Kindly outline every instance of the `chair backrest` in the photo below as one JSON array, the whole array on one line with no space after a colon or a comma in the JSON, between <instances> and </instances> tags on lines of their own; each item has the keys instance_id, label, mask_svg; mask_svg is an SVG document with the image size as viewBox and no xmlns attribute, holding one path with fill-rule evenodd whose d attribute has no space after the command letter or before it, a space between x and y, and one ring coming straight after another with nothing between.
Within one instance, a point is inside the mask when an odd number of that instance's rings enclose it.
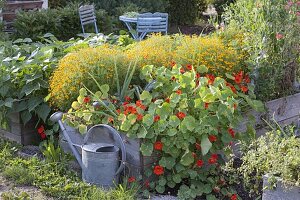
<instances>
[{"instance_id":1,"label":"chair backrest","mask_svg":"<svg viewBox=\"0 0 300 200\"><path fill-rule=\"evenodd\" d=\"M84 29L84 25L90 24L94 24L95 28L95 31L98 35L98 30L96 22L96 18L94 10L94 5L84 5L79 8L79 14L82 28L83 32L84 33L85 33Z\"/></svg>"},{"instance_id":2,"label":"chair backrest","mask_svg":"<svg viewBox=\"0 0 300 200\"><path fill-rule=\"evenodd\" d=\"M168 14L166 13L142 13L144 14L139 14L137 18L137 30L138 34L141 33L143 33L140 35L140 39L143 39L147 33L154 32L163 32L166 34L167 34L168 24Z\"/></svg>"}]
</instances>

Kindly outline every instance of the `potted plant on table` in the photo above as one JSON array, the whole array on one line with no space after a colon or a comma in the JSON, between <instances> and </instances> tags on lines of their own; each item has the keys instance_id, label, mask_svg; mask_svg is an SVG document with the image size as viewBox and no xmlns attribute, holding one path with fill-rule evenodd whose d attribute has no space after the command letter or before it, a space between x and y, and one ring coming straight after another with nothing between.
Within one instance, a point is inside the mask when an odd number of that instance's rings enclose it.
<instances>
[{"instance_id":1,"label":"potted plant on table","mask_svg":"<svg viewBox=\"0 0 300 200\"><path fill-rule=\"evenodd\" d=\"M263 193L262 198L263 200L274 199L296 200L300 198L300 139L293 135L293 131L291 127L286 132L282 129L272 131L252 142L249 150L242 159L243 161L240 171L243 175L246 185L250 187L252 191L258 193L258 187L263 180Z\"/></svg>"}]
</instances>

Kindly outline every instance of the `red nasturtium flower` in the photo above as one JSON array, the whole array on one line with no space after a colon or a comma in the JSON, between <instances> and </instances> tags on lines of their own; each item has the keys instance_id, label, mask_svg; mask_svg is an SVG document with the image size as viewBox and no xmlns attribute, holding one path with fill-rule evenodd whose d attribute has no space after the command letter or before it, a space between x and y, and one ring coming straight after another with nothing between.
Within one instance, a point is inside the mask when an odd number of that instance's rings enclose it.
<instances>
[{"instance_id":1,"label":"red nasturtium flower","mask_svg":"<svg viewBox=\"0 0 300 200\"><path fill-rule=\"evenodd\" d=\"M231 200L237 200L237 194L233 194L230 199Z\"/></svg>"},{"instance_id":2,"label":"red nasturtium flower","mask_svg":"<svg viewBox=\"0 0 300 200\"><path fill-rule=\"evenodd\" d=\"M131 183L136 181L135 177L133 176L132 176L128 178L128 182Z\"/></svg>"},{"instance_id":3,"label":"red nasturtium flower","mask_svg":"<svg viewBox=\"0 0 300 200\"><path fill-rule=\"evenodd\" d=\"M175 81L176 79L173 75L171 79L173 81Z\"/></svg>"},{"instance_id":4,"label":"red nasturtium flower","mask_svg":"<svg viewBox=\"0 0 300 200\"><path fill-rule=\"evenodd\" d=\"M39 130L37 130L39 134L43 133L45 130L43 125L42 125L37 129Z\"/></svg>"},{"instance_id":5,"label":"red nasturtium flower","mask_svg":"<svg viewBox=\"0 0 300 200\"><path fill-rule=\"evenodd\" d=\"M90 97L85 97L83 100L84 103L89 103L91 99Z\"/></svg>"},{"instance_id":6,"label":"red nasturtium flower","mask_svg":"<svg viewBox=\"0 0 300 200\"><path fill-rule=\"evenodd\" d=\"M242 82L243 78L243 71L240 71L237 75L236 73L234 77L235 79L235 83L240 84Z\"/></svg>"},{"instance_id":7,"label":"red nasturtium flower","mask_svg":"<svg viewBox=\"0 0 300 200\"><path fill-rule=\"evenodd\" d=\"M129 96L125 96L125 100L128 102L132 100L131 99Z\"/></svg>"},{"instance_id":8,"label":"red nasturtium flower","mask_svg":"<svg viewBox=\"0 0 300 200\"><path fill-rule=\"evenodd\" d=\"M181 90L177 90L176 92L179 96L180 94L181 96L182 92Z\"/></svg>"},{"instance_id":9,"label":"red nasturtium flower","mask_svg":"<svg viewBox=\"0 0 300 200\"><path fill-rule=\"evenodd\" d=\"M176 63L175 61L171 61L170 63L171 67L173 67L177 64Z\"/></svg>"},{"instance_id":10,"label":"red nasturtium flower","mask_svg":"<svg viewBox=\"0 0 300 200\"><path fill-rule=\"evenodd\" d=\"M200 78L200 73L196 73L196 77L197 79Z\"/></svg>"},{"instance_id":11,"label":"red nasturtium flower","mask_svg":"<svg viewBox=\"0 0 300 200\"><path fill-rule=\"evenodd\" d=\"M235 132L232 128L228 128L228 132L232 137L233 139L235 136Z\"/></svg>"},{"instance_id":12,"label":"red nasturtium flower","mask_svg":"<svg viewBox=\"0 0 300 200\"><path fill-rule=\"evenodd\" d=\"M198 160L196 164L198 167L202 167L204 164L203 160Z\"/></svg>"},{"instance_id":13,"label":"red nasturtium flower","mask_svg":"<svg viewBox=\"0 0 300 200\"><path fill-rule=\"evenodd\" d=\"M185 72L184 68L180 68L180 73L184 74L183 73Z\"/></svg>"},{"instance_id":14,"label":"red nasturtium flower","mask_svg":"<svg viewBox=\"0 0 300 200\"><path fill-rule=\"evenodd\" d=\"M163 174L164 172L164 168L162 166L158 165L157 164L154 168L154 172L153 170L154 174L158 175L158 176Z\"/></svg>"},{"instance_id":15,"label":"red nasturtium flower","mask_svg":"<svg viewBox=\"0 0 300 200\"><path fill-rule=\"evenodd\" d=\"M208 74L207 73L206 78L208 78L208 84L211 85L213 84L215 79L214 75L210 74Z\"/></svg>"},{"instance_id":16,"label":"red nasturtium flower","mask_svg":"<svg viewBox=\"0 0 300 200\"><path fill-rule=\"evenodd\" d=\"M244 78L244 82L246 83L250 83L251 81L249 75L245 75Z\"/></svg>"},{"instance_id":17,"label":"red nasturtium flower","mask_svg":"<svg viewBox=\"0 0 300 200\"><path fill-rule=\"evenodd\" d=\"M120 111L122 110L118 109L115 111L119 114L122 112Z\"/></svg>"},{"instance_id":18,"label":"red nasturtium flower","mask_svg":"<svg viewBox=\"0 0 300 200\"><path fill-rule=\"evenodd\" d=\"M246 86L241 85L240 88L244 94L245 93L248 91L248 87Z\"/></svg>"},{"instance_id":19,"label":"red nasturtium flower","mask_svg":"<svg viewBox=\"0 0 300 200\"><path fill-rule=\"evenodd\" d=\"M42 139L45 139L46 137L45 131L44 133L43 131L40 135Z\"/></svg>"},{"instance_id":20,"label":"red nasturtium flower","mask_svg":"<svg viewBox=\"0 0 300 200\"><path fill-rule=\"evenodd\" d=\"M227 82L226 85L227 86L231 88L232 92L236 94L237 92L235 87L231 84Z\"/></svg>"},{"instance_id":21,"label":"red nasturtium flower","mask_svg":"<svg viewBox=\"0 0 300 200\"><path fill-rule=\"evenodd\" d=\"M155 115L157 116L154 116L154 122L156 122L160 120L160 116L159 115Z\"/></svg>"},{"instance_id":22,"label":"red nasturtium flower","mask_svg":"<svg viewBox=\"0 0 300 200\"><path fill-rule=\"evenodd\" d=\"M142 114L138 114L137 117L137 121L141 121L143 119L143 115Z\"/></svg>"},{"instance_id":23,"label":"red nasturtium flower","mask_svg":"<svg viewBox=\"0 0 300 200\"><path fill-rule=\"evenodd\" d=\"M163 143L160 141L156 141L154 144L154 149L157 150L161 151L163 147Z\"/></svg>"},{"instance_id":24,"label":"red nasturtium flower","mask_svg":"<svg viewBox=\"0 0 300 200\"><path fill-rule=\"evenodd\" d=\"M143 101L139 100L137 101L136 102L136 106L142 109L143 110L147 109L146 108L146 106L142 104L142 102Z\"/></svg>"},{"instance_id":25,"label":"red nasturtium flower","mask_svg":"<svg viewBox=\"0 0 300 200\"><path fill-rule=\"evenodd\" d=\"M165 101L165 102L170 103L170 98L167 98Z\"/></svg>"},{"instance_id":26,"label":"red nasturtium flower","mask_svg":"<svg viewBox=\"0 0 300 200\"><path fill-rule=\"evenodd\" d=\"M115 120L111 117L109 117L108 120L109 123L113 123L114 121Z\"/></svg>"},{"instance_id":27,"label":"red nasturtium flower","mask_svg":"<svg viewBox=\"0 0 300 200\"><path fill-rule=\"evenodd\" d=\"M129 104L129 102L125 102L121 105L125 106Z\"/></svg>"},{"instance_id":28,"label":"red nasturtium flower","mask_svg":"<svg viewBox=\"0 0 300 200\"><path fill-rule=\"evenodd\" d=\"M199 150L201 149L201 145L198 143L196 143L195 146L196 149Z\"/></svg>"},{"instance_id":29,"label":"red nasturtium flower","mask_svg":"<svg viewBox=\"0 0 300 200\"><path fill-rule=\"evenodd\" d=\"M214 135L209 135L209 137L208 137L210 142L216 142L217 141L217 137Z\"/></svg>"},{"instance_id":30,"label":"red nasturtium flower","mask_svg":"<svg viewBox=\"0 0 300 200\"><path fill-rule=\"evenodd\" d=\"M205 109L208 109L209 105L209 103L205 103L204 106Z\"/></svg>"},{"instance_id":31,"label":"red nasturtium flower","mask_svg":"<svg viewBox=\"0 0 300 200\"><path fill-rule=\"evenodd\" d=\"M180 119L184 119L186 116L186 114L182 112L179 112L175 115Z\"/></svg>"},{"instance_id":32,"label":"red nasturtium flower","mask_svg":"<svg viewBox=\"0 0 300 200\"><path fill-rule=\"evenodd\" d=\"M191 71L193 68L194 67L190 64L189 64L185 67L187 67L187 69Z\"/></svg>"},{"instance_id":33,"label":"red nasturtium flower","mask_svg":"<svg viewBox=\"0 0 300 200\"><path fill-rule=\"evenodd\" d=\"M210 158L208 160L209 164L215 164L217 162L218 156L217 154L212 154Z\"/></svg>"}]
</instances>

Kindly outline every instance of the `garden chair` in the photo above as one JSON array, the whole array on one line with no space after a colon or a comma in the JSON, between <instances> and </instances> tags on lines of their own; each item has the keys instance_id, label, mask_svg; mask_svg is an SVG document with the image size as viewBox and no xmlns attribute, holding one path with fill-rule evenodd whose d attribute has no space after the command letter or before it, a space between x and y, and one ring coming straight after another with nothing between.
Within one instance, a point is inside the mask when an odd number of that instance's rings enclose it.
<instances>
[{"instance_id":1,"label":"garden chair","mask_svg":"<svg viewBox=\"0 0 300 200\"><path fill-rule=\"evenodd\" d=\"M82 28L83 34L85 34L84 26L88 24L94 24L94 26L96 34L98 34L98 28L96 23L96 19L94 5L84 5L80 7L79 8L79 12L80 20Z\"/></svg>"},{"instance_id":2,"label":"garden chair","mask_svg":"<svg viewBox=\"0 0 300 200\"><path fill-rule=\"evenodd\" d=\"M167 34L168 22L168 14L166 13L161 13L155 12L157 13L149 13L139 14L137 17L137 36L138 34L137 40L141 40L149 33L162 32L166 34Z\"/></svg>"}]
</instances>

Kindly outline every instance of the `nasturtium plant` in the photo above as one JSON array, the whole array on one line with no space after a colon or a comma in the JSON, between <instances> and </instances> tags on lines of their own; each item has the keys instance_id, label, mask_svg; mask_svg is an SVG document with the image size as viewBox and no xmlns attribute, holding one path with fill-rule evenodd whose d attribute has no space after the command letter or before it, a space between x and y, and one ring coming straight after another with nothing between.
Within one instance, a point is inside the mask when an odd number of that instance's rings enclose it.
<instances>
[{"instance_id":1,"label":"nasturtium plant","mask_svg":"<svg viewBox=\"0 0 300 200\"><path fill-rule=\"evenodd\" d=\"M242 113L243 108L251 107L261 111L262 103L254 99L253 89L247 76L243 71L229 76L227 80L207 73L208 69L204 66L196 67L175 65L170 68L164 67L159 68L149 65L142 68L140 76L143 80L154 83L151 91L144 91L138 95L139 99L135 100L127 96L124 101L118 101L111 95L102 97L96 93L87 93L86 89L81 89L79 98L72 104L72 108L65 118L78 128L85 127L81 131L86 131L86 126L102 122L111 125L131 138L138 138L142 140L140 151L145 156L150 156L155 159L153 166L145 169L145 175L150 178L145 181L145 194L152 190L162 194L167 188L173 188L179 184L178 196L182 199L189 199L204 195L208 199L216 199L226 196L233 199L237 199L236 193L230 186L222 169L225 157L229 155L233 142L244 134L235 130L243 120ZM95 102L98 102L98 107L95 107Z\"/></svg>"},{"instance_id":2,"label":"nasturtium plant","mask_svg":"<svg viewBox=\"0 0 300 200\"><path fill-rule=\"evenodd\" d=\"M140 138L144 141L141 147L141 151L144 156L159 155L153 167L147 170L149 176L157 176L153 184L150 184L150 188L160 193L164 192L166 187L173 187L177 184L181 184L178 194L181 199L189 199L204 195L209 199L216 199L222 196L238 197L225 181L220 184L220 180L224 179L221 167L233 142L240 137L242 133L235 131L243 119L241 108L249 106L261 111L262 103L252 99L255 97L248 76L242 72L231 75L228 81L219 77L215 77L211 74L201 74L192 66L185 66L175 65L171 68L146 66L142 70L141 77L149 82L154 81L153 91L143 91L140 96L140 100L124 102L119 111L120 130L133 138ZM208 70L202 65L200 69L204 72ZM169 181L163 181L166 177Z\"/></svg>"}]
</instances>

